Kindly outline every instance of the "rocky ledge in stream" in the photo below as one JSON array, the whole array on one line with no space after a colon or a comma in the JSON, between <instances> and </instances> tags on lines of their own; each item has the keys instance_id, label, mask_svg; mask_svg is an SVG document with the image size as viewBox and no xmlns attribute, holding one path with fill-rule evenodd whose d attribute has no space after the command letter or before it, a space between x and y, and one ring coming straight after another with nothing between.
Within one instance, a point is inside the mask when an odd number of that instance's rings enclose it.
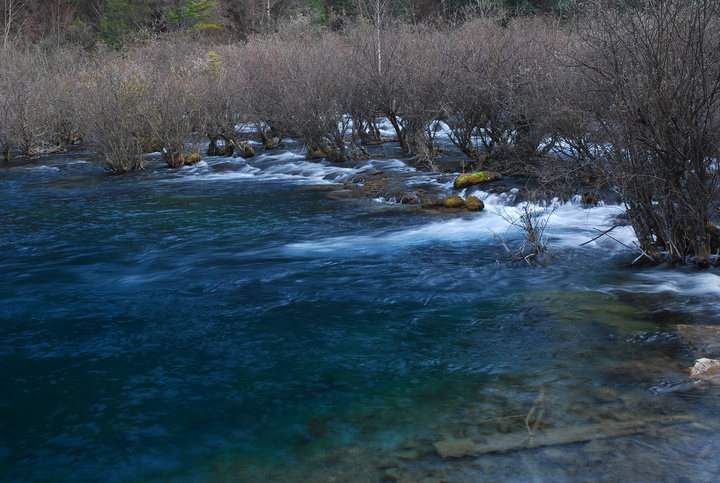
<instances>
[{"instance_id":1,"label":"rocky ledge in stream","mask_svg":"<svg viewBox=\"0 0 720 483\"><path fill-rule=\"evenodd\" d=\"M344 183L341 188L331 190L328 196L335 199L353 198L379 199L389 202L407 205L417 205L424 209L443 211L470 211L477 212L484 210L484 203L476 196L468 196L464 198L457 194L448 195L446 191L440 186L431 182L422 183L417 181L417 176L411 173L403 172L388 172L381 170L363 173ZM460 190L473 185L503 180L501 173L483 171L466 174L461 174L456 177L454 183L454 190ZM507 192L513 189L512 183L505 183L501 186L495 185L493 191Z\"/></svg>"},{"instance_id":2,"label":"rocky ledge in stream","mask_svg":"<svg viewBox=\"0 0 720 483\"><path fill-rule=\"evenodd\" d=\"M438 189L429 184L423 185L416 185L412 183L413 178L406 173L386 172L382 170L376 170L369 173L364 173L343 184L342 194L335 192L333 197L354 197L376 199L380 199L401 204L417 205L421 203L423 198L428 195L428 190Z\"/></svg>"}]
</instances>

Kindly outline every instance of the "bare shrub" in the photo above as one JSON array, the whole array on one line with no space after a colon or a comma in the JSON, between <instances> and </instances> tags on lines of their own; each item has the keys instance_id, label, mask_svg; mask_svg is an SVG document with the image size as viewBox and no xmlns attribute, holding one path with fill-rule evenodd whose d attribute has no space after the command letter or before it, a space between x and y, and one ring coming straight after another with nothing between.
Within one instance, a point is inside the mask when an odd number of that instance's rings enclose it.
<instances>
[{"instance_id":1,"label":"bare shrub","mask_svg":"<svg viewBox=\"0 0 720 483\"><path fill-rule=\"evenodd\" d=\"M407 122L402 116L404 106L403 102L406 98L404 90L405 86L404 81L408 79L410 74L407 70L410 66L405 56L409 53L407 44L408 36L406 32L401 32L402 26L378 28L372 28L368 26L361 26L352 33L351 43L353 50L354 67L362 83L362 89L368 97L372 99L377 113L388 118L396 134L400 147L408 153L410 149L406 128Z\"/></svg>"},{"instance_id":2,"label":"bare shrub","mask_svg":"<svg viewBox=\"0 0 720 483\"><path fill-rule=\"evenodd\" d=\"M550 82L546 86L546 94L549 129L555 141L552 145L551 152L567 165L564 174L570 179L576 179L586 176L594 178L603 176L598 167L597 159L602 153L603 139L600 127L604 117L603 112L613 103L607 92L599 91L593 82L583 72L576 59L586 58L585 50L587 46L582 44L580 37L575 31L569 32L565 29L564 49L558 51L558 66L551 74Z\"/></svg>"},{"instance_id":3,"label":"bare shrub","mask_svg":"<svg viewBox=\"0 0 720 483\"><path fill-rule=\"evenodd\" d=\"M445 108L451 141L461 152L476 162L480 169L488 153L488 144L484 137L487 124L493 114L492 98L493 94L492 86L488 81L492 68L491 51L487 42L478 42L477 39L496 39L501 35L501 28L493 18L485 17L472 20L451 34L450 42L453 50L450 55L452 67L448 72L446 78Z\"/></svg>"},{"instance_id":4,"label":"bare shrub","mask_svg":"<svg viewBox=\"0 0 720 483\"><path fill-rule=\"evenodd\" d=\"M720 248L717 236L717 181L720 153L720 7L717 2L706 0L687 2L676 0L650 0L621 13L609 8L598 11L588 26L585 39L590 58L581 60L596 88L607 93L612 99L611 108L605 111L602 125L607 147L602 161L621 192L643 252L653 260L683 261L692 256L699 265L708 265L711 252Z\"/></svg>"},{"instance_id":5,"label":"bare shrub","mask_svg":"<svg viewBox=\"0 0 720 483\"><path fill-rule=\"evenodd\" d=\"M221 155L230 156L238 149L240 155L247 157L254 155L254 151L246 144L237 139L237 126L248 123L246 100L247 96L243 68L243 59L242 52L234 46L222 48L217 48L207 53L202 72L197 78L201 121L201 128L209 140L207 154L211 156Z\"/></svg>"},{"instance_id":6,"label":"bare shrub","mask_svg":"<svg viewBox=\"0 0 720 483\"><path fill-rule=\"evenodd\" d=\"M444 32L435 30L421 31L408 33L403 43L404 53L402 60L404 64L402 83L404 96L403 100L404 108L402 112L409 152L415 156L420 162L434 168L434 160L440 148L435 141L440 120L445 118L444 102L446 85L445 79L452 67L450 60L450 49Z\"/></svg>"},{"instance_id":7,"label":"bare shrub","mask_svg":"<svg viewBox=\"0 0 720 483\"><path fill-rule=\"evenodd\" d=\"M545 109L548 83L556 66L554 54L557 42L557 25L543 19L518 19L508 23L502 17L484 16L469 21L452 34L451 56L453 68L448 70L446 108L451 140L456 147L480 166L492 160L496 166L504 164L509 158L527 157L546 154L553 142L548 122L549 111Z\"/></svg>"},{"instance_id":8,"label":"bare shrub","mask_svg":"<svg viewBox=\"0 0 720 483\"><path fill-rule=\"evenodd\" d=\"M113 61L87 73L83 104L83 128L93 149L103 157L100 163L101 167L112 172L123 173L144 168L143 138L150 130L147 120L149 102L145 72L129 62L118 62L116 56Z\"/></svg>"},{"instance_id":9,"label":"bare shrub","mask_svg":"<svg viewBox=\"0 0 720 483\"><path fill-rule=\"evenodd\" d=\"M346 161L351 157L346 144L351 134L350 102L352 98L354 78L348 64L344 59L345 46L337 35L327 34L311 43L304 43L299 46L300 50L295 53L302 61L286 66L288 77L291 81L287 88L288 96L286 100L287 116L294 121L296 131L305 141L308 158L327 157L335 161Z\"/></svg>"},{"instance_id":10,"label":"bare shrub","mask_svg":"<svg viewBox=\"0 0 720 483\"><path fill-rule=\"evenodd\" d=\"M192 134L199 118L197 100L191 81L196 73L185 67L170 67L168 71L154 71L148 86L149 103L148 110L148 125L150 135L160 148L164 160L169 167L178 167L184 164L187 147L192 139Z\"/></svg>"},{"instance_id":11,"label":"bare shrub","mask_svg":"<svg viewBox=\"0 0 720 483\"><path fill-rule=\"evenodd\" d=\"M505 212L502 216L510 225L504 235L500 235L494 234L506 250L512 261L523 261L530 263L531 259L547 251L547 232L549 220L555 210L555 206L552 204L537 208L528 202L521 205L519 213L516 217ZM507 244L508 231L513 228L521 237L523 241L519 247L513 249Z\"/></svg>"},{"instance_id":12,"label":"bare shrub","mask_svg":"<svg viewBox=\"0 0 720 483\"><path fill-rule=\"evenodd\" d=\"M251 41L243 48L241 56L247 95L245 99L246 111L254 122L265 149L272 149L283 145L283 138L297 134L297 122L288 115L286 102L289 97L289 88L292 81L291 68L299 59L293 56L298 52L298 43L289 44L276 37L259 37Z\"/></svg>"},{"instance_id":13,"label":"bare shrub","mask_svg":"<svg viewBox=\"0 0 720 483\"><path fill-rule=\"evenodd\" d=\"M549 124L554 112L552 103L548 96L552 93L553 77L559 68L557 52L564 39L556 20L538 17L515 20L508 26L509 33L513 38L513 56L506 82L509 92L507 111L513 130L510 135L513 153L521 157L544 155L553 147L554 141Z\"/></svg>"},{"instance_id":14,"label":"bare shrub","mask_svg":"<svg viewBox=\"0 0 720 483\"><path fill-rule=\"evenodd\" d=\"M0 145L4 159L8 161L10 149L18 149L25 156L32 156L44 153L52 135L52 130L48 120L48 100L57 95L55 88L49 90L47 82L51 79L46 54L31 46L27 47L4 48L1 53L3 69L0 73Z\"/></svg>"},{"instance_id":15,"label":"bare shrub","mask_svg":"<svg viewBox=\"0 0 720 483\"><path fill-rule=\"evenodd\" d=\"M87 62L83 52L72 48L63 48L54 52L50 58L47 71L41 80L40 88L43 101L43 122L46 126L47 136L44 140L43 151L65 152L70 144L77 141L81 138L81 120L80 109L83 86L81 78L83 68Z\"/></svg>"},{"instance_id":16,"label":"bare shrub","mask_svg":"<svg viewBox=\"0 0 720 483\"><path fill-rule=\"evenodd\" d=\"M16 144L16 133L18 132L20 123L17 107L21 100L25 95L26 88L27 84L23 81L22 76L16 65L16 60L11 49L2 49L0 52L0 62L4 67L0 72L0 148L2 155L4 161L9 161L9 155L11 150Z\"/></svg>"}]
</instances>

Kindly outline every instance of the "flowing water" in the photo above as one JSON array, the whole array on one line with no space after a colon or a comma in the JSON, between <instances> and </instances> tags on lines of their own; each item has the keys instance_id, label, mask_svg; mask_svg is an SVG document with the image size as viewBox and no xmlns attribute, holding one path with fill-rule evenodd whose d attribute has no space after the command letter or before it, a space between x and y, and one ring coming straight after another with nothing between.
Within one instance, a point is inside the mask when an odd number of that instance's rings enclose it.
<instances>
[{"instance_id":1,"label":"flowing water","mask_svg":"<svg viewBox=\"0 0 720 483\"><path fill-rule=\"evenodd\" d=\"M122 176L107 175L83 154L14 162L0 168L0 469L3 481L628 481L713 481L720 472L718 391L694 385L684 371L701 353L679 334L678 324L718 325L720 277L716 271L633 267L631 250L632 234L627 227L580 247L612 224L620 207L557 204L549 219L548 254L532 264L508 262L496 233L516 247L522 240L506 221L518 213L511 196L478 192L488 205L483 213L442 214L376 200L331 198L327 190L361 173L383 169L450 192L452 176L417 172L400 160L386 159L343 165L305 161L288 149L248 160L216 158L174 171L152 162L146 171ZM485 454L441 458L434 443L468 439L479 445L528 436L558 438L558 442ZM629 420L649 424L644 430L620 432ZM588 433L565 441L579 427Z\"/></svg>"}]
</instances>

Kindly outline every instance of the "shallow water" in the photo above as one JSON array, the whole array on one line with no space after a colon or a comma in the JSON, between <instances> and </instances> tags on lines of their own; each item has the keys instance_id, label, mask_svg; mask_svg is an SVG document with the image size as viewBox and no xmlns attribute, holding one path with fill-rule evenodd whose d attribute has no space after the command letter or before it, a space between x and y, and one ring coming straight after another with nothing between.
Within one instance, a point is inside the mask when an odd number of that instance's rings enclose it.
<instances>
[{"instance_id":1,"label":"shallow water","mask_svg":"<svg viewBox=\"0 0 720 483\"><path fill-rule=\"evenodd\" d=\"M579 246L610 226L619 207L558 204L550 217L548 254L532 265L508 262L495 234L507 235L510 245L521 242L507 221L517 214L511 198L479 193L488 207L479 214L442 215L374 200L335 200L314 186L337 184L367 170L401 171L449 191L453 177L416 172L400 160L377 160L341 166L305 161L290 149L249 160L217 158L175 171L153 162L144 173L108 176L82 154L13 163L0 169L0 427L0 473L9 481L555 481L563 480L712 481L719 472L717 390L693 387L684 371L699 354L677 333L677 324L717 325L719 273L631 267L634 254L608 237ZM507 434L562 435L566 428L614 426L626 421L653 421L643 432L460 458L441 459L432 443L465 438L490 443ZM632 232L618 228L613 236L631 245Z\"/></svg>"}]
</instances>

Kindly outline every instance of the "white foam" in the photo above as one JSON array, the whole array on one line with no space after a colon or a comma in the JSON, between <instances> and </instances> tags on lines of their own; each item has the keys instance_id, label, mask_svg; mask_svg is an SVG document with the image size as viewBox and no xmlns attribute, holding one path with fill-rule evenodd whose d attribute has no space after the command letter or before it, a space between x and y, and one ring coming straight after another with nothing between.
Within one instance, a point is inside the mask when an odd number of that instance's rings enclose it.
<instances>
[{"instance_id":1,"label":"white foam","mask_svg":"<svg viewBox=\"0 0 720 483\"><path fill-rule=\"evenodd\" d=\"M349 236L332 237L287 245L286 250L291 254L300 255L310 253L333 254L340 256L354 252L372 253L440 242L452 243L473 241L488 242L496 235L506 237L510 240L519 239L522 235L512 226L512 221L519 216L525 205L511 206L489 204L483 212L465 217L433 222L419 226L391 231L379 235ZM559 204L548 217L548 251L576 248L612 226L612 219L623 210L618 206L586 208L572 203ZM587 246L607 250L628 250L622 244L605 237L586 244ZM634 238L633 230L624 228L613 230L613 234L621 241L630 244ZM528 205L530 209L545 212L545 208L534 205Z\"/></svg>"},{"instance_id":2,"label":"white foam","mask_svg":"<svg viewBox=\"0 0 720 483\"><path fill-rule=\"evenodd\" d=\"M376 123L379 131L382 136L393 136L397 134L391 122L386 118L382 118L377 120L376 119Z\"/></svg>"},{"instance_id":3,"label":"white foam","mask_svg":"<svg viewBox=\"0 0 720 483\"><path fill-rule=\"evenodd\" d=\"M289 179L316 184L330 184L351 178L359 173L362 169L343 167L325 163L301 161L274 165L262 171L262 178L279 179Z\"/></svg>"},{"instance_id":4,"label":"white foam","mask_svg":"<svg viewBox=\"0 0 720 483\"><path fill-rule=\"evenodd\" d=\"M694 296L716 296L720 295L720 275L708 272L701 273L695 272L683 272L663 270L659 270L647 273L639 273L637 276L639 281L631 286L632 290L647 293L672 293L677 295Z\"/></svg>"},{"instance_id":5,"label":"white foam","mask_svg":"<svg viewBox=\"0 0 720 483\"><path fill-rule=\"evenodd\" d=\"M203 181L230 180L249 179L256 178L258 174L261 170L247 165L236 171L224 171L216 172L200 168L193 171L191 175L183 178L177 178L167 181L181 181L189 179Z\"/></svg>"},{"instance_id":6,"label":"white foam","mask_svg":"<svg viewBox=\"0 0 720 483\"><path fill-rule=\"evenodd\" d=\"M49 166L42 165L38 166L25 166L21 168L24 169L34 171L60 171L60 168L53 166Z\"/></svg>"}]
</instances>

